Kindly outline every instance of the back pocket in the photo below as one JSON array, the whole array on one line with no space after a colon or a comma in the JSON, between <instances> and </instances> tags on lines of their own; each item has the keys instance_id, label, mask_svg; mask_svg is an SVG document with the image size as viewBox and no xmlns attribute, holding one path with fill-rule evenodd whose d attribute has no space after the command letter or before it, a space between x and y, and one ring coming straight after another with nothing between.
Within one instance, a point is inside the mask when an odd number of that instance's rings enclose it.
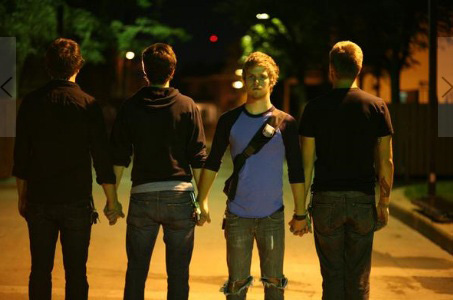
<instances>
[{"instance_id":1,"label":"back pocket","mask_svg":"<svg viewBox=\"0 0 453 300\"><path fill-rule=\"evenodd\" d=\"M327 234L332 232L332 217L333 205L329 203L313 203L312 215L313 217L314 227L317 232L321 234Z\"/></svg>"}]
</instances>

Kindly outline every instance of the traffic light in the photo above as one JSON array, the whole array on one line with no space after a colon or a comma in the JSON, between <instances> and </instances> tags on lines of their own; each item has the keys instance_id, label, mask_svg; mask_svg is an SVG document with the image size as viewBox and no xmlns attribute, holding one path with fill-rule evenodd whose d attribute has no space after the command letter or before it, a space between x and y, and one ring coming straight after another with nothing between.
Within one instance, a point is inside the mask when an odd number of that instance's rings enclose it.
<instances>
[{"instance_id":1,"label":"traffic light","mask_svg":"<svg viewBox=\"0 0 453 300\"><path fill-rule=\"evenodd\" d=\"M218 41L218 36L214 34L212 34L209 38L210 42L214 43Z\"/></svg>"}]
</instances>

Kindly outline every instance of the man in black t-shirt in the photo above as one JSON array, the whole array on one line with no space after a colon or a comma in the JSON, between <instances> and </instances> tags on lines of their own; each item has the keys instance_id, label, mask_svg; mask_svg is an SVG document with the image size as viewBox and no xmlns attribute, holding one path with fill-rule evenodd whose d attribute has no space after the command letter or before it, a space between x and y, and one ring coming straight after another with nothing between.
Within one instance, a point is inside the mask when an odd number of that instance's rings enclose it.
<instances>
[{"instance_id":1,"label":"man in black t-shirt","mask_svg":"<svg viewBox=\"0 0 453 300\"><path fill-rule=\"evenodd\" d=\"M89 287L86 275L86 265L92 225L94 218L92 203L92 163L95 170L97 183L102 186L107 199L105 209L110 212L107 216L112 226L123 215L121 205L118 201L115 186L115 178L104 120L101 108L95 99L83 91L75 81L84 61L79 46L74 40L59 38L50 45L45 56L47 70L52 80L42 87L26 95L21 104L17 118L13 174L17 179L19 213L26 219L29 233L31 260L31 272L29 278L29 299L50 300L52 295L52 272L57 241L60 236L66 278L65 299L87 300Z\"/></svg>"},{"instance_id":2,"label":"man in black t-shirt","mask_svg":"<svg viewBox=\"0 0 453 300\"><path fill-rule=\"evenodd\" d=\"M392 140L393 130L388 110L384 101L357 88L357 77L362 67L363 55L359 46L349 41L336 43L330 53L330 77L334 88L327 94L310 101L305 108L300 124L300 128L306 184L306 196L310 187L314 166L315 174L312 189L313 194L312 213L315 229L315 243L320 262L323 279L323 299L369 299L369 279L374 231L387 224L389 212L389 196L393 181ZM380 198L376 208L374 190L377 172L380 188Z\"/></svg>"}]
</instances>

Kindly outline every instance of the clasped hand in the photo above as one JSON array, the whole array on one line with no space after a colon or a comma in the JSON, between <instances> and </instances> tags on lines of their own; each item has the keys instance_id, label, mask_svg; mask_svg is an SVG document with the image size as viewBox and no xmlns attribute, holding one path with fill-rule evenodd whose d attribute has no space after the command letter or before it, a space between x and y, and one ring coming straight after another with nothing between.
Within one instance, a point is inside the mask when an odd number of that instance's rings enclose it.
<instances>
[{"instance_id":1,"label":"clasped hand","mask_svg":"<svg viewBox=\"0 0 453 300\"><path fill-rule=\"evenodd\" d=\"M104 213L108 220L109 220L109 224L112 225L116 224L118 218L124 218L125 216L122 210L122 206L120 202L116 201L111 204L109 202L104 208Z\"/></svg>"}]
</instances>

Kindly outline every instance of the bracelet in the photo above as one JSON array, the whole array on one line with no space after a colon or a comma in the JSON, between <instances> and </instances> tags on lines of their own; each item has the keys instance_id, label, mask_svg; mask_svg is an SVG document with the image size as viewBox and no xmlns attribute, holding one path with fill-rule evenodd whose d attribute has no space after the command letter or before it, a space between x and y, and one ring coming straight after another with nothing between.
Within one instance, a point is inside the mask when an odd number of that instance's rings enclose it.
<instances>
[{"instance_id":1,"label":"bracelet","mask_svg":"<svg viewBox=\"0 0 453 300\"><path fill-rule=\"evenodd\" d=\"M305 220L308 214L309 213L304 213L306 214L300 215L294 214L293 217L293 219L298 220L298 221Z\"/></svg>"}]
</instances>

